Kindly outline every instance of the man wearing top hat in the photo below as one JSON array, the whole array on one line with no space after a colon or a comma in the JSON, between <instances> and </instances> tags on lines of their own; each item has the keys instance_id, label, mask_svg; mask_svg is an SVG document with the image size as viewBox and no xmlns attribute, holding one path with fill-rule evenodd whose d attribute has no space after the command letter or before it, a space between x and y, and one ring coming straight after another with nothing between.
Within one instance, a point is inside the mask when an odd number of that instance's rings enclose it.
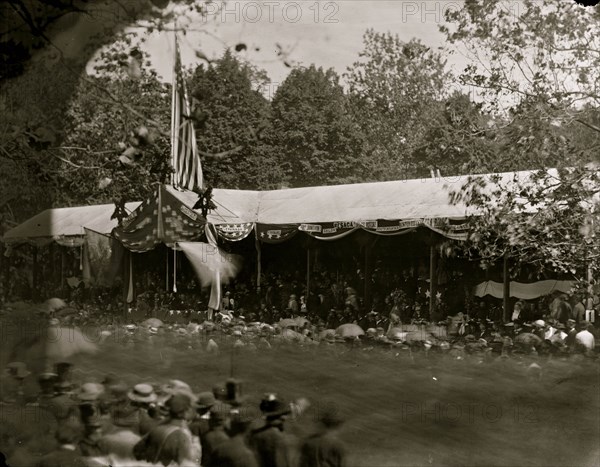
<instances>
[{"instance_id":1,"label":"man wearing top hat","mask_svg":"<svg viewBox=\"0 0 600 467\"><path fill-rule=\"evenodd\" d=\"M270 393L265 395L260 404L260 409L264 417L264 423L259 427L255 429L251 432L249 443L255 454L260 465L264 467L286 467L292 465L293 460L292 445L292 440L284 434L284 425L286 418L291 412L291 408L289 404L285 404L274 394Z\"/></svg>"},{"instance_id":2,"label":"man wearing top hat","mask_svg":"<svg viewBox=\"0 0 600 467\"><path fill-rule=\"evenodd\" d=\"M60 362L55 364L55 372L57 376L56 379L57 383L66 382L72 383L71 382L72 371L73 365L68 362Z\"/></svg>"}]
</instances>

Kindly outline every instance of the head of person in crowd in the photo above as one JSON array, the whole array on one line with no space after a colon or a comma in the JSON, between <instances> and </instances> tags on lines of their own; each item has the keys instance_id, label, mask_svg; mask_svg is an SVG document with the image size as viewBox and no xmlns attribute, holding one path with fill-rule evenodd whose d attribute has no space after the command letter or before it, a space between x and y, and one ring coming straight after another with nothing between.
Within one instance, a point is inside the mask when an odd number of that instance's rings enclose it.
<instances>
[{"instance_id":1,"label":"head of person in crowd","mask_svg":"<svg viewBox=\"0 0 600 467\"><path fill-rule=\"evenodd\" d=\"M136 384L128 393L127 396L132 406L147 409L153 404L157 402L157 396L152 385L145 383Z\"/></svg>"},{"instance_id":2,"label":"head of person in crowd","mask_svg":"<svg viewBox=\"0 0 600 467\"><path fill-rule=\"evenodd\" d=\"M200 416L204 416L210 413L211 409L216 404L217 400L212 392L206 391L208 392L202 392L197 395L196 407L197 414Z\"/></svg>"},{"instance_id":3,"label":"head of person in crowd","mask_svg":"<svg viewBox=\"0 0 600 467\"><path fill-rule=\"evenodd\" d=\"M275 424L283 424L287 416L291 413L291 409L290 405L285 403L274 393L268 393L263 396L259 406L260 410L268 423Z\"/></svg>"},{"instance_id":4,"label":"head of person in crowd","mask_svg":"<svg viewBox=\"0 0 600 467\"><path fill-rule=\"evenodd\" d=\"M212 391L212 392L214 396L217 401L225 401L227 393L224 383L218 383L213 386Z\"/></svg>"},{"instance_id":5,"label":"head of person in crowd","mask_svg":"<svg viewBox=\"0 0 600 467\"><path fill-rule=\"evenodd\" d=\"M124 429L135 430L138 426L140 421L139 418L139 414L135 407L128 405L120 405L113 408L111 412L111 421L114 426L118 428Z\"/></svg>"},{"instance_id":6,"label":"head of person in crowd","mask_svg":"<svg viewBox=\"0 0 600 467\"><path fill-rule=\"evenodd\" d=\"M170 419L175 420L184 420L188 421L193 419L195 410L194 402L192 395L184 392L177 392L170 397L165 403Z\"/></svg>"},{"instance_id":7,"label":"head of person in crowd","mask_svg":"<svg viewBox=\"0 0 600 467\"><path fill-rule=\"evenodd\" d=\"M225 396L223 402L227 403L234 407L239 406L246 402L246 398L243 394L243 384L241 380L234 378L229 378L225 383Z\"/></svg>"},{"instance_id":8,"label":"head of person in crowd","mask_svg":"<svg viewBox=\"0 0 600 467\"><path fill-rule=\"evenodd\" d=\"M38 384L40 387L41 395L50 396L54 394L54 387L56 380L57 375L54 373L46 372L41 374L38 378Z\"/></svg>"},{"instance_id":9,"label":"head of person in crowd","mask_svg":"<svg viewBox=\"0 0 600 467\"><path fill-rule=\"evenodd\" d=\"M84 427L83 438L89 442L95 443L101 438L103 434L102 423L99 419L94 419L83 425Z\"/></svg>"},{"instance_id":10,"label":"head of person in crowd","mask_svg":"<svg viewBox=\"0 0 600 467\"><path fill-rule=\"evenodd\" d=\"M55 372L57 375L57 382L71 381L72 372L73 366L70 362L60 362L55 365Z\"/></svg>"},{"instance_id":11,"label":"head of person in crowd","mask_svg":"<svg viewBox=\"0 0 600 467\"><path fill-rule=\"evenodd\" d=\"M55 435L56 440L60 446L75 446L79 441L81 437L81 432L79 426L71 422L61 422L58 426L56 430Z\"/></svg>"},{"instance_id":12,"label":"head of person in crowd","mask_svg":"<svg viewBox=\"0 0 600 467\"><path fill-rule=\"evenodd\" d=\"M329 404L320 409L318 416L318 420L320 425L326 430L334 430L340 428L344 423L344 418L335 405Z\"/></svg>"},{"instance_id":13,"label":"head of person in crowd","mask_svg":"<svg viewBox=\"0 0 600 467\"><path fill-rule=\"evenodd\" d=\"M250 406L241 405L232 409L229 413L229 421L227 431L230 437L243 436L249 431L255 418L255 413Z\"/></svg>"},{"instance_id":14,"label":"head of person in crowd","mask_svg":"<svg viewBox=\"0 0 600 467\"><path fill-rule=\"evenodd\" d=\"M68 381L57 381L54 385L54 391L56 395L62 395L71 394L73 390L73 384Z\"/></svg>"}]
</instances>

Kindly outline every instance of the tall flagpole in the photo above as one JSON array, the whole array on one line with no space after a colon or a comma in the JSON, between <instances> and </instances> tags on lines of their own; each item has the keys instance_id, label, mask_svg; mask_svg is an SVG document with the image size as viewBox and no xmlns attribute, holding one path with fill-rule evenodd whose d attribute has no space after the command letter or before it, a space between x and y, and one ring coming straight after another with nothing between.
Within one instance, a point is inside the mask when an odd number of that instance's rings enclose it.
<instances>
[{"instance_id":1,"label":"tall flagpole","mask_svg":"<svg viewBox=\"0 0 600 467\"><path fill-rule=\"evenodd\" d=\"M179 122L177 121L177 90L178 68L178 46L176 33L175 30L173 34L174 40L174 53L173 68L172 85L171 128L171 165L173 170L171 174L171 183L174 187L176 184L176 153L178 145L177 146L178 128Z\"/></svg>"}]
</instances>

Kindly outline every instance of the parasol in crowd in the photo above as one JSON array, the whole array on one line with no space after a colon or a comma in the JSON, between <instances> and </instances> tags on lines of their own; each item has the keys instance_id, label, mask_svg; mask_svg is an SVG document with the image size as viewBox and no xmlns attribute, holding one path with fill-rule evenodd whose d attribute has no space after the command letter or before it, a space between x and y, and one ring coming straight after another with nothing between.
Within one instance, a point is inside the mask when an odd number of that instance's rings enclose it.
<instances>
[{"instance_id":1,"label":"parasol in crowd","mask_svg":"<svg viewBox=\"0 0 600 467\"><path fill-rule=\"evenodd\" d=\"M390 329L387 334L387 337L391 339L401 341L405 341L409 333L409 332L405 331L401 328L396 327Z\"/></svg>"},{"instance_id":2,"label":"parasol in crowd","mask_svg":"<svg viewBox=\"0 0 600 467\"><path fill-rule=\"evenodd\" d=\"M150 318L142 322L142 325L148 327L159 327L163 326L163 322L160 319L156 318Z\"/></svg>"},{"instance_id":3,"label":"parasol in crowd","mask_svg":"<svg viewBox=\"0 0 600 467\"><path fill-rule=\"evenodd\" d=\"M286 318L288 319L283 319L278 322L277 324L282 328L292 327L296 327L300 326L296 320L297 319Z\"/></svg>"},{"instance_id":4,"label":"parasol in crowd","mask_svg":"<svg viewBox=\"0 0 600 467\"><path fill-rule=\"evenodd\" d=\"M542 339L538 336L532 333L521 333L515 337L514 341L517 343L536 346L541 344L542 343Z\"/></svg>"},{"instance_id":5,"label":"parasol in crowd","mask_svg":"<svg viewBox=\"0 0 600 467\"><path fill-rule=\"evenodd\" d=\"M336 329L335 332L336 335L346 338L347 337L355 337L360 336L365 334L363 329L359 326L355 324L351 323L346 323L348 324L343 324Z\"/></svg>"},{"instance_id":6,"label":"parasol in crowd","mask_svg":"<svg viewBox=\"0 0 600 467\"><path fill-rule=\"evenodd\" d=\"M294 321L295 321L297 326L300 327L301 327L310 322L305 318L301 317L297 317Z\"/></svg>"},{"instance_id":7,"label":"parasol in crowd","mask_svg":"<svg viewBox=\"0 0 600 467\"><path fill-rule=\"evenodd\" d=\"M282 333L282 337L286 340L293 341L301 342L305 340L305 337L301 334L297 332L290 329L284 329Z\"/></svg>"},{"instance_id":8,"label":"parasol in crowd","mask_svg":"<svg viewBox=\"0 0 600 467\"><path fill-rule=\"evenodd\" d=\"M44 307L45 309L48 313L55 312L64 308L68 306L67 305L62 299L58 298L51 298L45 301L44 303Z\"/></svg>"},{"instance_id":9,"label":"parasol in crowd","mask_svg":"<svg viewBox=\"0 0 600 467\"><path fill-rule=\"evenodd\" d=\"M321 331L319 334L319 339L322 340L326 339L330 337L335 337L335 332L337 332L333 329L328 329Z\"/></svg>"}]
</instances>

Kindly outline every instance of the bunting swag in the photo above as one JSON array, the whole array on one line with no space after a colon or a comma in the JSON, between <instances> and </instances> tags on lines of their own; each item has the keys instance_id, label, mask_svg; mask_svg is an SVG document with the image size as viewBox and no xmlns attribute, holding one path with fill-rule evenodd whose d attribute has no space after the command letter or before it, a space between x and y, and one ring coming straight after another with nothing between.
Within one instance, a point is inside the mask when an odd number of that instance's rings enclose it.
<instances>
[{"instance_id":1,"label":"bunting swag","mask_svg":"<svg viewBox=\"0 0 600 467\"><path fill-rule=\"evenodd\" d=\"M262 224L257 224L257 234L260 241L267 243L281 243L292 238L298 231L298 226L295 224L278 225Z\"/></svg>"},{"instance_id":2,"label":"bunting swag","mask_svg":"<svg viewBox=\"0 0 600 467\"><path fill-rule=\"evenodd\" d=\"M120 274L124 250L122 246L114 239L108 236L94 231L90 229L85 228L85 242L83 252L83 275L84 282L97 287L112 287L116 279Z\"/></svg>"},{"instance_id":3,"label":"bunting swag","mask_svg":"<svg viewBox=\"0 0 600 467\"><path fill-rule=\"evenodd\" d=\"M218 235L222 238L228 241L240 241L244 239L252 232L254 225L253 223L242 223L240 224L225 224L215 225Z\"/></svg>"},{"instance_id":4,"label":"bunting swag","mask_svg":"<svg viewBox=\"0 0 600 467\"><path fill-rule=\"evenodd\" d=\"M164 243L172 249L177 242L190 242L200 237L204 231L205 219L198 213L186 205L162 186L161 186L153 197L146 200L127 218L123 221L122 225L113 231L114 235L127 249L137 252L143 252L151 250L159 243Z\"/></svg>"},{"instance_id":5,"label":"bunting swag","mask_svg":"<svg viewBox=\"0 0 600 467\"><path fill-rule=\"evenodd\" d=\"M446 237L457 240L466 240L468 225L462 220L456 220L433 218L418 219L401 221L395 220L380 220L329 222L294 224L277 225L257 224L257 231L259 240L265 243L280 243L289 239L299 231L307 234L319 240L337 240L359 229L367 231L374 234L388 236L404 234L413 231L419 227L426 227Z\"/></svg>"}]
</instances>

